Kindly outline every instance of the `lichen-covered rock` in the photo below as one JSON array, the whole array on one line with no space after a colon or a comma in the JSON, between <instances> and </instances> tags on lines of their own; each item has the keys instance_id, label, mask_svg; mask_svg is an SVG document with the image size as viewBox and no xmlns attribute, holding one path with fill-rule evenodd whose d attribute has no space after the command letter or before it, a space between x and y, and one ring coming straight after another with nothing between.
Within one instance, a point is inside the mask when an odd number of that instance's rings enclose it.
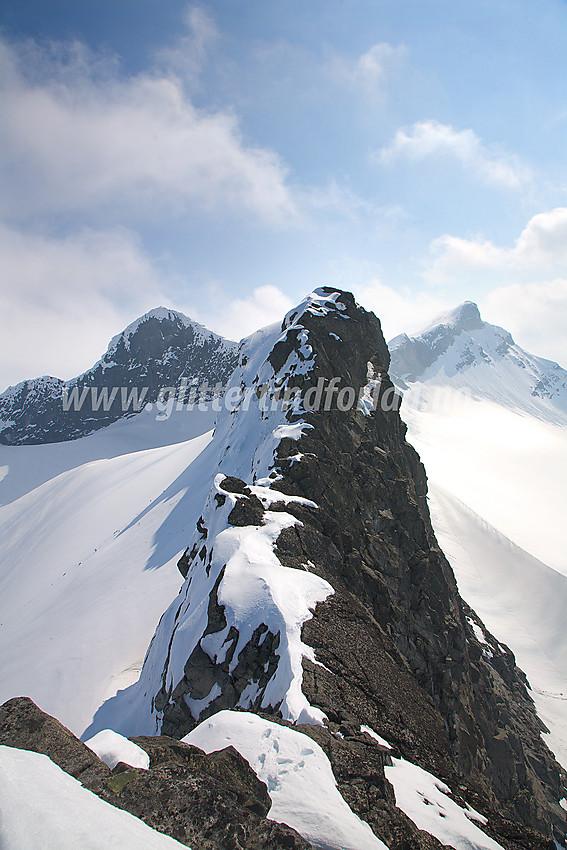
<instances>
[{"instance_id":1,"label":"lichen-covered rock","mask_svg":"<svg viewBox=\"0 0 567 850\"><path fill-rule=\"evenodd\" d=\"M96 793L103 788L111 775L109 768L92 751L57 720L44 712L28 697L16 697L0 705L0 744L43 754L47 756L62 769Z\"/></svg>"},{"instance_id":2,"label":"lichen-covered rock","mask_svg":"<svg viewBox=\"0 0 567 850\"><path fill-rule=\"evenodd\" d=\"M135 769L119 762L112 772L91 750L56 720L43 712L28 698L13 698L0 707L0 744L42 753L104 800L143 820L147 825L189 846L201 850L307 850L312 846L291 828L266 819L271 803L265 784L259 780L244 758L232 746L208 755L197 748L166 737L139 737L133 741L150 755L150 770ZM56 797L52 806L58 806Z\"/></svg>"}]
</instances>

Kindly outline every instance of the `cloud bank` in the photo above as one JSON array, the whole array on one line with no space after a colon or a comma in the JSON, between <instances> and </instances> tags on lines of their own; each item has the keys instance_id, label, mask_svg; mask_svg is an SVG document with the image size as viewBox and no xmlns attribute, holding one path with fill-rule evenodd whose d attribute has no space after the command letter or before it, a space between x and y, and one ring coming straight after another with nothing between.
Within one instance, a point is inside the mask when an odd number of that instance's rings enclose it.
<instances>
[{"instance_id":1,"label":"cloud bank","mask_svg":"<svg viewBox=\"0 0 567 850\"><path fill-rule=\"evenodd\" d=\"M550 272L565 272L567 268L567 207L558 207L552 210L534 215L529 221L512 247L501 247L484 238L466 239L446 234L433 241L431 248L434 259L427 273L430 280L441 281L470 270L492 269L516 274L541 276Z\"/></svg>"},{"instance_id":2,"label":"cloud bank","mask_svg":"<svg viewBox=\"0 0 567 850\"><path fill-rule=\"evenodd\" d=\"M59 239L19 231L0 223L0 279L3 283L0 293L0 335L2 339L3 355L0 367L0 392L10 383L44 374L67 379L90 367L102 354L109 340L109 328L119 331L135 316L165 301L165 283L133 233L123 228L96 231L89 228Z\"/></svg>"},{"instance_id":3,"label":"cloud bank","mask_svg":"<svg viewBox=\"0 0 567 850\"><path fill-rule=\"evenodd\" d=\"M120 77L112 60L105 65L77 47L63 55L28 45L20 45L0 44L0 140L9 169L2 171L0 187L0 214L21 220L37 214L117 209L134 214L154 214L156 206L173 206L179 213L194 207L207 212L230 211L252 215L272 225L285 226L294 221L298 213L286 182L287 171L274 151L245 144L236 117L229 112L200 110L192 104L178 76L155 72ZM42 73L28 73L30 55L33 69Z\"/></svg>"},{"instance_id":4,"label":"cloud bank","mask_svg":"<svg viewBox=\"0 0 567 850\"><path fill-rule=\"evenodd\" d=\"M136 231L141 227L188 217L232 221L278 230L296 226L301 217L283 162L273 150L246 142L233 111L197 108L190 94L217 34L215 24L202 9L190 8L186 13L185 28L173 46L156 53L153 67L145 73L124 74L116 57L93 53L81 42L38 44L32 41L11 42L0 38L0 145L4 154L0 166L0 326L5 352L0 373L0 391L9 383L46 372L67 378L92 364L101 354L111 334L155 304L170 303L171 282L161 273L158 260L150 255Z\"/></svg>"}]
</instances>

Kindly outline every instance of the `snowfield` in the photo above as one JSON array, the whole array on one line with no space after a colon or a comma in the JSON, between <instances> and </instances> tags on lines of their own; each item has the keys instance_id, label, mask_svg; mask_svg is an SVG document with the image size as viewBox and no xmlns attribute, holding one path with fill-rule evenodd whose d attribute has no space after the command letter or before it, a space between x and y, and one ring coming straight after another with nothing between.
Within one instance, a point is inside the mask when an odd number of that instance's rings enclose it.
<instances>
[{"instance_id":1,"label":"snowfield","mask_svg":"<svg viewBox=\"0 0 567 850\"><path fill-rule=\"evenodd\" d=\"M489 400L468 398L456 390L446 387L418 385L405 394L400 414L409 427L408 439L418 451L427 471L428 479L452 493L480 516L523 549L556 570L567 576L567 547L565 537L565 520L567 509L567 419L563 426L513 410Z\"/></svg>"},{"instance_id":2,"label":"snowfield","mask_svg":"<svg viewBox=\"0 0 567 850\"><path fill-rule=\"evenodd\" d=\"M0 845L3 850L31 850L36 847L45 850L179 850L187 846L154 830L136 817L105 802L52 762L47 756L29 751L0 746Z\"/></svg>"},{"instance_id":3,"label":"snowfield","mask_svg":"<svg viewBox=\"0 0 567 850\"><path fill-rule=\"evenodd\" d=\"M182 413L165 423L145 414L123 421L78 441L46 445L0 448L0 465L5 472L0 488L4 503L0 509L0 648L0 703L14 696L28 696L79 736L104 700L137 679L157 621L183 581L176 565L206 494L198 458L210 440L211 417ZM182 441L183 433L193 436ZM194 435L202 427L206 433Z\"/></svg>"}]
</instances>

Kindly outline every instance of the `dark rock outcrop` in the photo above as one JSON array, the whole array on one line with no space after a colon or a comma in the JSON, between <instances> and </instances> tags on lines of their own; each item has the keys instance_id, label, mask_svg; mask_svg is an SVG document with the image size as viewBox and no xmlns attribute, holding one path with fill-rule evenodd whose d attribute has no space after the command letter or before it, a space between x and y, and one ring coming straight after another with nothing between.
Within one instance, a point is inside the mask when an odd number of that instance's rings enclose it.
<instances>
[{"instance_id":1,"label":"dark rock outcrop","mask_svg":"<svg viewBox=\"0 0 567 850\"><path fill-rule=\"evenodd\" d=\"M466 616L471 613L459 596L454 576L433 535L426 500L426 474L416 452L405 440L406 428L389 396L391 383L383 376L377 408L369 417L357 410L305 414L302 418L314 426L301 437L295 449L303 455L287 469L285 446L281 447L282 463L276 468L283 478L272 486L317 502L317 511L287 506L304 524L286 532L277 543L281 563L311 562L311 568L333 585L336 594L318 605L313 618L305 623L303 637L324 667L307 663L303 689L310 701L338 721L367 723L399 746L401 753L454 786L462 781L486 798L489 808L550 837L552 822L559 832L565 828L565 814L558 805L565 776L539 735L544 729L510 650L490 637L490 652L479 642ZM377 318L356 305L351 295L342 295L348 321L332 312L323 317L306 314L302 320L317 356L306 380L313 386L320 377L341 376L345 385L365 386L368 361L379 371L388 367L389 357ZM331 335L334 331L343 340L342 350Z\"/></svg>"},{"instance_id":2,"label":"dark rock outcrop","mask_svg":"<svg viewBox=\"0 0 567 850\"><path fill-rule=\"evenodd\" d=\"M318 743L329 758L340 792L353 811L366 821L391 850L434 850L441 847L439 841L428 833L418 829L408 817L395 805L391 787L384 779L383 765L389 765L391 756L399 758L401 753L399 748L385 749L366 733L360 731L358 724L346 724L338 726L330 724L331 728L302 725L295 727ZM489 823L481 829L507 850L540 850L553 848L553 842L547 841L536 831L519 825L511 821L498 812L488 811ZM483 811L487 801L467 786L462 784L452 790L451 799L466 809L467 802L478 811Z\"/></svg>"},{"instance_id":3,"label":"dark rock outcrop","mask_svg":"<svg viewBox=\"0 0 567 850\"><path fill-rule=\"evenodd\" d=\"M28 698L14 698L0 707L0 744L42 753L108 803L127 811L158 831L199 850L260 850L267 847L276 850L307 850L312 846L291 828L267 819L271 803L265 784L258 779L244 758L232 746L208 755L197 748L166 737L132 739L150 755L150 770L134 769L120 762L112 771L84 744L56 720L43 712Z\"/></svg>"},{"instance_id":4,"label":"dark rock outcrop","mask_svg":"<svg viewBox=\"0 0 567 850\"><path fill-rule=\"evenodd\" d=\"M46 755L57 765L86 787L98 794L104 789L111 775L110 769L84 744L56 719L45 713L28 697L16 697L0 705L0 744L6 746L32 751Z\"/></svg>"}]
</instances>

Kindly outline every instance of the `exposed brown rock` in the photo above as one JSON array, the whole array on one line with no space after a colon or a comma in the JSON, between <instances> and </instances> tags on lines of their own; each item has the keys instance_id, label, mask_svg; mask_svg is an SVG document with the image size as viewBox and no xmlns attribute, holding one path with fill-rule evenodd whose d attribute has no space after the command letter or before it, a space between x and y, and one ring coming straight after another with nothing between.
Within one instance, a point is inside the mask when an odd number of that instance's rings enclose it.
<instances>
[{"instance_id":1,"label":"exposed brown rock","mask_svg":"<svg viewBox=\"0 0 567 850\"><path fill-rule=\"evenodd\" d=\"M202 850L308 850L312 846L291 828L266 819L271 804L266 785L259 780L244 758L232 746L208 755L197 748L166 737L140 737L132 740L150 754L150 770L134 769L120 762L112 771L84 744L56 720L43 712L28 697L13 698L0 707L0 744L45 754L60 767L107 802L138 817L151 827L190 847Z\"/></svg>"}]
</instances>

